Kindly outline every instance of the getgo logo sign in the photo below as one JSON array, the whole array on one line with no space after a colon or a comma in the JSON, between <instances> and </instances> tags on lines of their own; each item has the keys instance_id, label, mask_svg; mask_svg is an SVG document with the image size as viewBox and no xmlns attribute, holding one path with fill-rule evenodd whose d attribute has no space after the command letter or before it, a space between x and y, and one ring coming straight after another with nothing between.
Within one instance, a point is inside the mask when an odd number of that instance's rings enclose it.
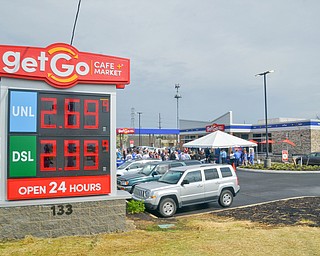
<instances>
[{"instance_id":1,"label":"getgo logo sign","mask_svg":"<svg viewBox=\"0 0 320 256\"><path fill-rule=\"evenodd\" d=\"M50 45L46 48L25 47L15 46L0 46L0 52L1 56L0 63L0 75L3 76L39 80L44 80L56 88L69 88L78 83L109 84L116 84L118 88L122 88L131 81L129 73L130 67L130 63L129 59L89 53L80 52L75 48L69 45L60 43Z\"/></svg>"}]
</instances>

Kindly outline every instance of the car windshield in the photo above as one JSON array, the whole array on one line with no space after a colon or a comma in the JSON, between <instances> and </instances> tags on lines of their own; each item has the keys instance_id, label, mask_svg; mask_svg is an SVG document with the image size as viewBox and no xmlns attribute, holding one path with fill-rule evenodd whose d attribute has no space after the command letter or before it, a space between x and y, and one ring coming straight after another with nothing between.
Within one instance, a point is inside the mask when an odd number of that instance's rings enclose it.
<instances>
[{"instance_id":1,"label":"car windshield","mask_svg":"<svg viewBox=\"0 0 320 256\"><path fill-rule=\"evenodd\" d=\"M118 169L123 169L127 168L131 163L132 165L132 161L128 161L124 163L119 166Z\"/></svg>"},{"instance_id":2,"label":"car windshield","mask_svg":"<svg viewBox=\"0 0 320 256\"><path fill-rule=\"evenodd\" d=\"M153 170L156 166L157 165L152 165L148 164L144 166L139 173L141 173L147 176L149 176Z\"/></svg>"},{"instance_id":3,"label":"car windshield","mask_svg":"<svg viewBox=\"0 0 320 256\"><path fill-rule=\"evenodd\" d=\"M177 184L184 172L182 171L176 171L170 170L162 176L158 181L161 182L171 184Z\"/></svg>"}]
</instances>

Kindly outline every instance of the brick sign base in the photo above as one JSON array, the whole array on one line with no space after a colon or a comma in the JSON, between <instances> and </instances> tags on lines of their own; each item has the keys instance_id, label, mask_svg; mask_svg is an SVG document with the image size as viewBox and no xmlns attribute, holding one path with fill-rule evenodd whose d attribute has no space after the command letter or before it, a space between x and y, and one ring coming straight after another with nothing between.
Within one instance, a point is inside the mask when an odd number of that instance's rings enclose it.
<instances>
[{"instance_id":1,"label":"brick sign base","mask_svg":"<svg viewBox=\"0 0 320 256\"><path fill-rule=\"evenodd\" d=\"M46 205L16 206L18 207L0 207L0 239L19 239L29 235L36 237L41 237L50 238L62 236L87 235L116 232L121 231L126 231L127 227L126 220L126 199L120 199L118 200L109 200L69 203Z\"/></svg>"}]
</instances>

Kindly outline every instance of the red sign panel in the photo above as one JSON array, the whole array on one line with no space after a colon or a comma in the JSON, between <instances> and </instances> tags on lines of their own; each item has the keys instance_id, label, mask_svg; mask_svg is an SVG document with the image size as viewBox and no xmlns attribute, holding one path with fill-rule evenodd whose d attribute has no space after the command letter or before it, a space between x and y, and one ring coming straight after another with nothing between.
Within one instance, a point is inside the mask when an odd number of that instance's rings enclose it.
<instances>
[{"instance_id":1,"label":"red sign panel","mask_svg":"<svg viewBox=\"0 0 320 256\"><path fill-rule=\"evenodd\" d=\"M119 128L115 131L117 131L117 134L133 134L135 133L135 129L133 128Z\"/></svg>"},{"instance_id":2,"label":"red sign panel","mask_svg":"<svg viewBox=\"0 0 320 256\"><path fill-rule=\"evenodd\" d=\"M282 161L284 162L288 162L289 158L288 150L282 150Z\"/></svg>"},{"instance_id":3,"label":"red sign panel","mask_svg":"<svg viewBox=\"0 0 320 256\"><path fill-rule=\"evenodd\" d=\"M220 130L220 131L224 131L225 129L225 125L223 124L215 124L214 122L214 124L207 126L206 127L206 132L214 132Z\"/></svg>"},{"instance_id":4,"label":"red sign panel","mask_svg":"<svg viewBox=\"0 0 320 256\"><path fill-rule=\"evenodd\" d=\"M7 179L7 196L8 200L21 200L28 199L51 198L81 196L93 195L110 194L110 176L108 175L106 176L97 176L63 177L38 178L20 179Z\"/></svg>"},{"instance_id":5,"label":"red sign panel","mask_svg":"<svg viewBox=\"0 0 320 256\"><path fill-rule=\"evenodd\" d=\"M9 90L10 112L8 122L9 129L8 138L9 148L7 168L7 200L41 199L48 198L83 196L109 194L111 189L110 182L111 165L110 154L110 95L104 94L78 94L50 92L43 91L39 92L16 90ZM32 123L36 128L30 131L26 130L16 131L16 127L25 128L26 123L19 115L27 116L32 119ZM21 101L27 102L29 107L21 108Z\"/></svg>"},{"instance_id":6,"label":"red sign panel","mask_svg":"<svg viewBox=\"0 0 320 256\"><path fill-rule=\"evenodd\" d=\"M70 88L78 83L99 84L116 84L118 88L124 88L126 84L130 83L130 59L83 52L79 52L76 48L67 44L57 43L44 48L20 46L14 46L0 45L0 76L14 77L35 80L43 80L57 88Z\"/></svg>"}]
</instances>

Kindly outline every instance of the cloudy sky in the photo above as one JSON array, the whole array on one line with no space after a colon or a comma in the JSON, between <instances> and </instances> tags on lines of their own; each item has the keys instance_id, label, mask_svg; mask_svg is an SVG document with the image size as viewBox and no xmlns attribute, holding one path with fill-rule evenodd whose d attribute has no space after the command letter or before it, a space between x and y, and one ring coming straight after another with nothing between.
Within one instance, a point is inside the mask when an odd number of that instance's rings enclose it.
<instances>
[{"instance_id":1,"label":"cloudy sky","mask_svg":"<svg viewBox=\"0 0 320 256\"><path fill-rule=\"evenodd\" d=\"M176 128L176 113L175 84L180 84L179 117L183 119L202 121L210 121L229 111L233 111L234 123L255 123L264 117L264 103L263 78L254 75L272 69L276 71L267 76L268 118L289 117L312 119L320 115L320 0L314 0L228 0L82 0L73 44L79 51L97 53L127 58L131 59L131 83L123 90L117 90L117 127L130 127L132 122L131 117L132 108L137 112L141 112L141 128L155 128L159 126L159 113L161 128ZM70 43L72 30L79 0L0 0L1 11L0 20L0 44L44 47L57 42ZM138 115L135 114L134 125L138 127Z\"/></svg>"}]
</instances>

